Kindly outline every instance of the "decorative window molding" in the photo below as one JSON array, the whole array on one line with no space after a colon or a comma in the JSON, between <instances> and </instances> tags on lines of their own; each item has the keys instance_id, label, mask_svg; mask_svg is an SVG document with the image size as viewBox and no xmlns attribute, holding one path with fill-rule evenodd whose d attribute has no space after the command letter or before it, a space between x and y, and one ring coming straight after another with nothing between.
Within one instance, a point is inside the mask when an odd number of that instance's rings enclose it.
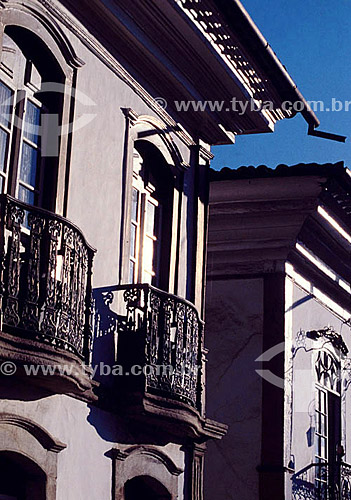
<instances>
[{"instance_id":1,"label":"decorative window molding","mask_svg":"<svg viewBox=\"0 0 351 500\"><path fill-rule=\"evenodd\" d=\"M157 447L152 445L136 445L126 448L114 448L110 451L110 455L114 463L114 495L113 500L125 500L124 489L126 482L139 475L152 477L161 483L169 492L172 500L178 499L178 484L179 476L185 471L174 463L174 461L165 453ZM140 475L135 472L140 470Z\"/></svg>"},{"instance_id":2,"label":"decorative window molding","mask_svg":"<svg viewBox=\"0 0 351 500\"><path fill-rule=\"evenodd\" d=\"M48 451L58 453L67 447L66 445L60 441L56 439L42 427L33 421L29 419L19 415L10 413L0 413L0 426L5 424L13 426L18 427L25 430L33 436L41 445L44 448ZM1 443L0 446L1 449Z\"/></svg>"},{"instance_id":3,"label":"decorative window molding","mask_svg":"<svg viewBox=\"0 0 351 500\"><path fill-rule=\"evenodd\" d=\"M46 10L25 1L20 3L7 1L6 3L2 2L3 4L0 14L1 22L3 26L12 25L18 26L30 30L36 34L40 33L40 36L59 62L63 71L68 77L70 72L68 66L72 69L80 68L86 63L78 57L71 43L51 14ZM56 5L55 11L58 9Z\"/></svg>"},{"instance_id":4,"label":"decorative window molding","mask_svg":"<svg viewBox=\"0 0 351 500\"><path fill-rule=\"evenodd\" d=\"M45 83L58 82L58 92L62 92L62 104L60 101L60 109L50 109L49 114L58 115L63 127L68 127L72 116L72 108L74 104L74 89L76 85L77 71L84 63L77 55L72 45L53 16L44 8L25 1L21 4L12 1L0 4L0 40L5 30L21 30L37 40L44 46L46 51L50 52L53 65L57 66L57 75L49 78L45 79ZM48 169L52 172L52 194L45 195L44 207L61 215L66 215L68 203L68 182L70 166L70 156L72 137L72 133L70 132L59 136L59 150L57 156L48 158ZM2 70L6 72L6 66L2 65Z\"/></svg>"},{"instance_id":5,"label":"decorative window molding","mask_svg":"<svg viewBox=\"0 0 351 500\"><path fill-rule=\"evenodd\" d=\"M167 209L169 216L167 243L169 250L169 255L166 273L162 274L163 278L161 283L155 283L166 291L172 293L177 293L176 287L177 279L176 274L177 262L180 245L180 228L182 209L182 198L184 179L184 172L189 166L183 159L170 134L168 126L155 117L144 115L140 116L131 109L122 108L122 111L126 118L126 126L125 139L126 143L123 167L123 208L122 219L124 223L123 232L121 240L120 284L130 283L131 232L133 180L135 185L133 165L135 148L139 150L141 146L157 151L162 164L160 168L160 178L169 175L169 192ZM162 268L164 268L165 259L163 254L160 262L163 261ZM147 151L144 152L147 158ZM139 144L139 148L135 145Z\"/></svg>"},{"instance_id":6,"label":"decorative window molding","mask_svg":"<svg viewBox=\"0 0 351 500\"><path fill-rule=\"evenodd\" d=\"M135 445L123 450L117 448L113 449L113 454L115 458L121 461L126 461L129 457L139 455L154 458L163 464L167 468L168 472L175 476L178 476L184 472L183 468L178 467L170 457L162 451L154 446L148 445Z\"/></svg>"},{"instance_id":7,"label":"decorative window molding","mask_svg":"<svg viewBox=\"0 0 351 500\"><path fill-rule=\"evenodd\" d=\"M190 165L184 161L180 152L172 137L170 132L177 134L180 131L178 125L170 126L155 116L145 115L140 115L131 108L121 108L122 112L128 120L129 127L132 128L131 135L134 140L143 138L152 142L155 146L159 148L168 163L172 164L181 169L185 169L190 168ZM151 134L145 135L152 130L156 130L158 134L154 135ZM208 153L203 147L202 149ZM193 143L188 145L194 145Z\"/></svg>"},{"instance_id":8,"label":"decorative window molding","mask_svg":"<svg viewBox=\"0 0 351 500\"><path fill-rule=\"evenodd\" d=\"M56 500L56 495L57 461L58 453L65 449L66 445L55 438L42 427L26 417L11 413L0 413L0 452L8 452L24 456L35 464L42 470L46 477L46 500Z\"/></svg>"}]
</instances>

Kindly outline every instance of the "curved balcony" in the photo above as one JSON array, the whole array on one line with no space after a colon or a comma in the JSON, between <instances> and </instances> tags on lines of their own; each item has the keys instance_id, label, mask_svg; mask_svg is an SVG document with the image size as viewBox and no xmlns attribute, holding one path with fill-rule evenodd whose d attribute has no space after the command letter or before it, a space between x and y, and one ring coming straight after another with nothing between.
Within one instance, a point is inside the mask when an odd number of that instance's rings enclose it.
<instances>
[{"instance_id":1,"label":"curved balcony","mask_svg":"<svg viewBox=\"0 0 351 500\"><path fill-rule=\"evenodd\" d=\"M65 218L42 209L28 205L7 195L1 195L0 200L1 218L0 253L1 263L0 296L1 318L1 355L23 364L24 361L40 364L57 364L58 360L57 356L61 356L60 363L67 364L73 360L79 365L89 362L91 331L91 279L94 250L89 246L80 230ZM76 383L85 385L81 374L76 373Z\"/></svg>"},{"instance_id":2,"label":"curved balcony","mask_svg":"<svg viewBox=\"0 0 351 500\"><path fill-rule=\"evenodd\" d=\"M351 500L351 466L343 462L335 463L314 463L310 464L292 476L292 500Z\"/></svg>"},{"instance_id":3,"label":"curved balcony","mask_svg":"<svg viewBox=\"0 0 351 500\"><path fill-rule=\"evenodd\" d=\"M119 408L123 407L134 418L141 415L153 414L179 420L191 427L194 434L200 434L203 425L202 412L203 389L202 378L204 362L203 336L204 326L194 305L179 297L165 292L147 284L133 284L107 287L94 290L96 312L93 366L105 361L107 353L113 352L113 343L117 346L115 357L110 359L120 370L113 382L114 400L118 400Z\"/></svg>"}]
</instances>

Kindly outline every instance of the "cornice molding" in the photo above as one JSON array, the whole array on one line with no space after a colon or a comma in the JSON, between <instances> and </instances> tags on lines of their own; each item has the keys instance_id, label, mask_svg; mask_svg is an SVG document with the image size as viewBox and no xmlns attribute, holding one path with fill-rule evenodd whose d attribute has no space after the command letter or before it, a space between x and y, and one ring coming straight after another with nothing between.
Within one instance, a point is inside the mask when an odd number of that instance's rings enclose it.
<instances>
[{"instance_id":1,"label":"cornice molding","mask_svg":"<svg viewBox=\"0 0 351 500\"><path fill-rule=\"evenodd\" d=\"M235 76L247 93L254 99L266 101L272 101L276 104L274 109L267 109L263 110L263 114L270 123L274 123L282 119L294 116L295 112L283 109L277 92L266 76L257 66L248 55L245 48L228 24L228 20L220 13L218 8L212 0L202 0L202 2L182 0L173 0L175 5L189 18L207 41L214 49L219 56Z\"/></svg>"},{"instance_id":2,"label":"cornice molding","mask_svg":"<svg viewBox=\"0 0 351 500\"><path fill-rule=\"evenodd\" d=\"M216 439L220 439L226 435L228 430L228 425L209 419L205 419L204 424L204 430L214 438Z\"/></svg>"},{"instance_id":3,"label":"cornice molding","mask_svg":"<svg viewBox=\"0 0 351 500\"><path fill-rule=\"evenodd\" d=\"M200 146L199 149L199 153L201 158L207 161L211 161L214 157L214 154L210 153L212 152L208 150L202 146Z\"/></svg>"}]
</instances>

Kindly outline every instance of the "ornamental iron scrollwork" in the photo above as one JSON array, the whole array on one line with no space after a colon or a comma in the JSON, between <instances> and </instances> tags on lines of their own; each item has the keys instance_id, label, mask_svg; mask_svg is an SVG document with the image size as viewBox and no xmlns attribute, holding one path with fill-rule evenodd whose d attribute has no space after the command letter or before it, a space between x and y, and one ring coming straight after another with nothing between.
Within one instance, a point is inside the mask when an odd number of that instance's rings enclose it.
<instances>
[{"instance_id":1,"label":"ornamental iron scrollwork","mask_svg":"<svg viewBox=\"0 0 351 500\"><path fill-rule=\"evenodd\" d=\"M331 354L323 350L318 352L317 361L316 359L315 369L318 383L319 383L325 387L332 390L336 392L340 392L340 368L339 364Z\"/></svg>"},{"instance_id":2,"label":"ornamental iron scrollwork","mask_svg":"<svg viewBox=\"0 0 351 500\"><path fill-rule=\"evenodd\" d=\"M8 250L5 259L5 265L7 268L4 273L6 281L6 305L3 311L3 323L16 327L20 324L19 307L20 277L21 261L21 225L24 221L25 213L23 209L14 205L6 205L5 212L4 231L7 229L9 233L7 244Z\"/></svg>"},{"instance_id":3,"label":"ornamental iron scrollwork","mask_svg":"<svg viewBox=\"0 0 351 500\"><path fill-rule=\"evenodd\" d=\"M309 338L313 340L324 339L331 343L335 349L339 350L343 355L348 355L348 349L345 343L341 334L337 332L331 327L327 327L317 330L310 330L306 332L303 332L307 338Z\"/></svg>"},{"instance_id":4,"label":"ornamental iron scrollwork","mask_svg":"<svg viewBox=\"0 0 351 500\"><path fill-rule=\"evenodd\" d=\"M124 314L117 314L113 327L118 338L117 355L117 362L129 369L130 365L143 364L147 369L145 373L145 391L152 393L179 400L201 410L201 370L203 346L203 324L195 307L184 299L157 289L149 284L117 285L102 293L111 306L113 301L118 305L122 297ZM109 325L99 311L97 315L100 325ZM106 312L106 300L104 304L100 301L100 308ZM133 383L129 376L128 384ZM139 358L141 351L143 359ZM108 317L112 314L110 310ZM142 347L140 351L140 342Z\"/></svg>"},{"instance_id":5,"label":"ornamental iron scrollwork","mask_svg":"<svg viewBox=\"0 0 351 500\"><path fill-rule=\"evenodd\" d=\"M161 303L160 297L155 293L151 290L150 297L150 317L149 326L146 332L146 349L145 347L146 357L150 365L154 366L158 364L158 357L160 337L159 336L159 318ZM147 376L147 384L151 387L157 387L158 382L157 377L155 373L151 371Z\"/></svg>"},{"instance_id":6,"label":"ornamental iron scrollwork","mask_svg":"<svg viewBox=\"0 0 351 500\"><path fill-rule=\"evenodd\" d=\"M340 494L339 496L340 500L351 500L351 467L349 464L343 463L340 466Z\"/></svg>"},{"instance_id":7,"label":"ornamental iron scrollwork","mask_svg":"<svg viewBox=\"0 0 351 500\"><path fill-rule=\"evenodd\" d=\"M1 251L1 308L4 331L30 337L76 354L87 362L89 357L86 346L90 346L91 326L91 279L94 250L87 244L79 229L64 218L42 209L28 205L7 195L1 195L1 220L2 230Z\"/></svg>"},{"instance_id":8,"label":"ornamental iron scrollwork","mask_svg":"<svg viewBox=\"0 0 351 500\"><path fill-rule=\"evenodd\" d=\"M40 275L41 253L41 243L43 230L45 222L43 217L33 214L29 214L28 219L28 224L31 229L30 234L30 241L28 255L26 261L28 262L27 281L27 290L25 296L22 317L22 324L26 330L39 331L39 323L40 319L39 314L40 307L39 303L40 293Z\"/></svg>"},{"instance_id":9,"label":"ornamental iron scrollwork","mask_svg":"<svg viewBox=\"0 0 351 500\"><path fill-rule=\"evenodd\" d=\"M338 462L334 463L312 463L292 476L292 500L351 500L351 466L343 462Z\"/></svg>"}]
</instances>

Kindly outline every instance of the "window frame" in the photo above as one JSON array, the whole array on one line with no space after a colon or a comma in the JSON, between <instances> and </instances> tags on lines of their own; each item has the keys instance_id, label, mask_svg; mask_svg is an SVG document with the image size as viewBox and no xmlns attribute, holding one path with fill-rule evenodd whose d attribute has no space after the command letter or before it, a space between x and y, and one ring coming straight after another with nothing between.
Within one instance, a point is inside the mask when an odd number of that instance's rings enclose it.
<instances>
[{"instance_id":1,"label":"window frame","mask_svg":"<svg viewBox=\"0 0 351 500\"><path fill-rule=\"evenodd\" d=\"M119 284L130 284L130 237L131 203L133 184L133 151L137 142L143 141L156 149L163 159L163 163L159 169L167 168L173 183L170 189L170 202L167 208L170 214L169 227L169 269L166 276L161 277L163 282L160 286L164 291L178 295L179 254L180 250L180 229L182 221L183 208L184 173L188 166L182 162L175 162L171 152L174 146L165 136L158 120L153 117L144 115L140 119L132 109L122 109L126 122L125 138L126 144L122 166L123 170L122 181L122 218L123 224L121 234L119 252L119 269L117 280ZM154 121L158 121L158 126L154 125Z\"/></svg>"},{"instance_id":2,"label":"window frame","mask_svg":"<svg viewBox=\"0 0 351 500\"><path fill-rule=\"evenodd\" d=\"M47 109L45 106L35 95L40 89L30 81L28 68L33 68L33 63L26 58L21 50L20 46L16 45L23 55L24 68L23 79L20 81L19 77L20 73L14 74L12 80L3 65L0 64L0 82L12 91L11 120L10 134L8 140L6 155L7 156L6 167L6 176L0 171L1 177L6 178L6 182L1 192L6 193L30 205L37 206L41 206L42 202L43 180L45 165L45 158L41 156L40 152L42 148L40 135L38 135L38 142L36 143L30 140L25 134L26 120L26 114L28 107L28 102L40 109L40 118ZM37 151L35 182L34 186L30 185L20 178L24 147L25 144ZM34 193L34 198L33 203L29 203L23 200L19 196L20 185L26 190ZM6 131L5 127L0 121L0 127Z\"/></svg>"},{"instance_id":3,"label":"window frame","mask_svg":"<svg viewBox=\"0 0 351 500\"><path fill-rule=\"evenodd\" d=\"M5 153L5 169L2 171L0 168L0 175L3 179L3 183L0 187L0 193L9 193L9 185L11 182L11 178L12 174L11 169L11 157L13 153L13 148L15 121L15 110L14 101L16 94L18 91L14 85L13 82L9 82L6 73L2 71L1 65L0 68L0 83L9 88L12 93L11 114L11 118L10 127L5 127L0 119L0 128L4 130L8 134L8 138ZM0 104L0 112L1 110L1 102Z\"/></svg>"},{"instance_id":4,"label":"window frame","mask_svg":"<svg viewBox=\"0 0 351 500\"><path fill-rule=\"evenodd\" d=\"M135 256L132 252L132 233L130 230L129 259L130 270L133 263L134 267L133 279L130 271L129 279L129 283L148 283L158 287L159 276L158 273L160 260L159 249L162 238L160 220L161 218L162 206L158 200L153 197L156 188L149 181L147 185L140 175L140 171L137 173L133 167L133 175L130 216L130 227L135 228L135 236L134 241L135 251ZM155 208L155 217L153 221L154 229L153 234L148 232L147 215L147 209L150 202ZM152 248L152 269L148 269L146 266L145 243L147 239L153 241ZM136 219L133 219L133 192L137 192L137 206ZM150 280L145 279L145 275L150 275ZM133 149L133 159L135 154ZM153 268L156 260L155 269ZM159 213L156 212L159 208Z\"/></svg>"},{"instance_id":5,"label":"window frame","mask_svg":"<svg viewBox=\"0 0 351 500\"><path fill-rule=\"evenodd\" d=\"M314 460L316 464L320 463L325 464L326 469L316 467L315 483L318 490L321 491L325 488L329 487L330 482L338 472L336 468L337 462L336 449L337 445L341 443L341 411L342 401L340 377L340 363L336 357L328 351L320 349L314 363L315 371L315 433ZM323 439L325 442L325 457L318 453L318 442ZM321 432L319 420L323 415L324 419L324 433ZM320 395L324 394L324 412L320 407ZM336 390L332 389L331 377L335 377ZM328 369L326 369L325 362L329 356L331 363ZM317 367L319 363L321 367ZM335 425L338 426L336 430Z\"/></svg>"},{"instance_id":6,"label":"window frame","mask_svg":"<svg viewBox=\"0 0 351 500\"><path fill-rule=\"evenodd\" d=\"M15 190L14 195L17 199L21 199L19 196L19 190L21 185L25 189L34 193L34 201L33 205L41 206L42 202L43 188L43 178L45 170L45 157L41 156L42 145L41 143L40 134L38 137L38 144L32 142L29 138L25 137L25 114L27 111L27 107L29 102L40 108L40 116L43 116L43 112L47 111L47 108L37 99L32 95L29 96L26 89L24 99L24 111L22 119L23 125L18 132L20 136L20 144L18 154L18 160L17 165L13 165L13 169L15 180ZM35 185L33 186L20 178L23 156L23 150L25 144L37 151L37 157L35 177Z\"/></svg>"},{"instance_id":7,"label":"window frame","mask_svg":"<svg viewBox=\"0 0 351 500\"><path fill-rule=\"evenodd\" d=\"M37 56L42 58L48 56L49 64L45 66L45 82L57 82L65 89L58 107L62 123L69 124L73 115L72 111L75 106L75 100L72 96L72 90L76 84L79 68L85 64L77 55L74 48L51 21L47 19L43 21L30 13L25 13L15 5L9 9L5 7L2 12L2 24L0 28L0 52L5 34L11 38L21 51L26 45L34 43L33 62L37 61ZM50 190L42 191L42 198L38 200L39 206L63 216L67 216L68 198L68 185L67 180L69 173L69 160L71 152L72 132L60 136L59 151L57 157L47 162L50 169L48 176L50 184ZM2 64L1 78L7 86L14 90L18 87L15 83L10 70L6 65ZM7 181L6 191L13 196L15 181L13 177ZM43 185L43 168L40 181L39 188ZM14 12L17 17L13 23Z\"/></svg>"}]
</instances>

